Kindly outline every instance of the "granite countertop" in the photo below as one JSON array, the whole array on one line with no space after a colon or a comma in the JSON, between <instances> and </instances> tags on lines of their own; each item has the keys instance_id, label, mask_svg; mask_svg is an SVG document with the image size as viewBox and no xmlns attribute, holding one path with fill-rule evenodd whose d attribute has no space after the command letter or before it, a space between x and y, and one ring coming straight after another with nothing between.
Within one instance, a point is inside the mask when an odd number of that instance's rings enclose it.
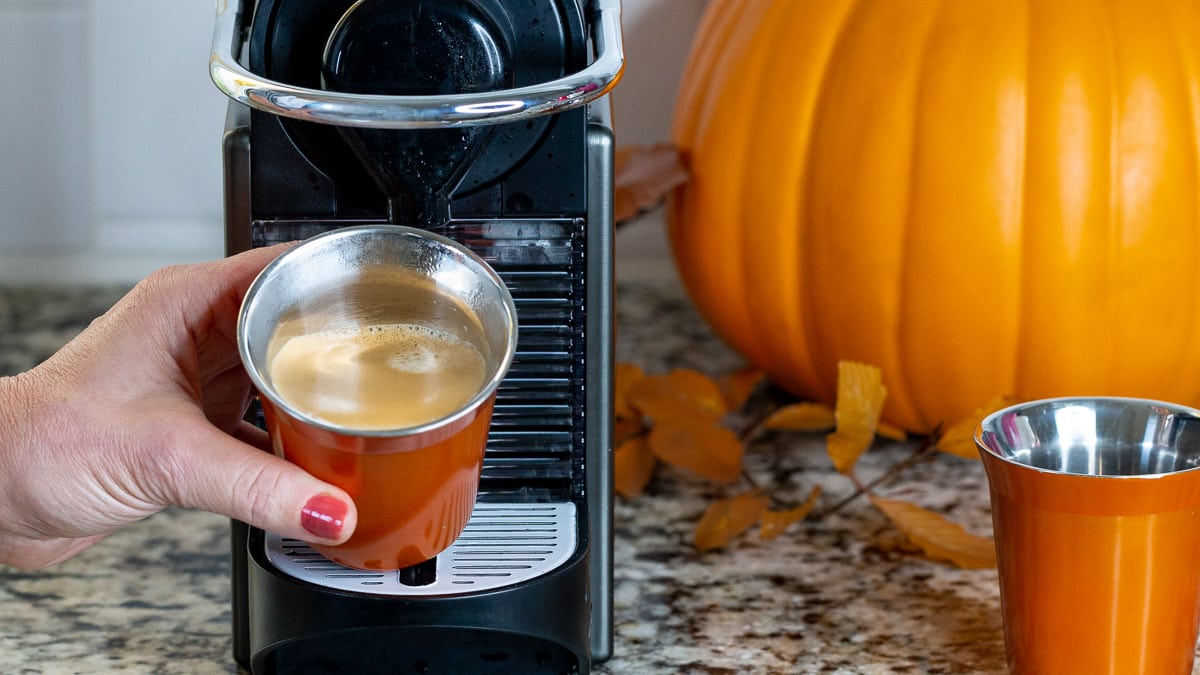
<instances>
[{"instance_id":1,"label":"granite countertop","mask_svg":"<svg viewBox=\"0 0 1200 675\"><path fill-rule=\"evenodd\" d=\"M690 545L693 528L716 488L679 471L661 467L646 494L632 501L616 501L615 657L592 668L598 674L637 673L1001 673L1005 666L995 570L961 570L902 551L896 531L863 498L820 520L796 524L775 541L761 542L751 532L728 550L699 554ZM211 514L172 509L119 532L75 558L49 570L29 572L0 568L0 673L236 673L230 654L228 520ZM657 373L680 365L720 374L740 365L739 359L714 338L675 284L642 282L618 286L618 358ZM40 292L0 289L0 374L23 370L55 349L116 298L120 289L81 289ZM974 533L991 531L985 480L980 464L941 455L914 466L880 488L879 494L905 497L945 512ZM815 483L823 485L822 505L835 503L853 488L829 466L820 436L766 436L747 451L747 468L760 483L773 486L780 496L801 501ZM868 481L911 453L910 445L893 443L874 449L860 461L859 474Z\"/></svg>"}]
</instances>

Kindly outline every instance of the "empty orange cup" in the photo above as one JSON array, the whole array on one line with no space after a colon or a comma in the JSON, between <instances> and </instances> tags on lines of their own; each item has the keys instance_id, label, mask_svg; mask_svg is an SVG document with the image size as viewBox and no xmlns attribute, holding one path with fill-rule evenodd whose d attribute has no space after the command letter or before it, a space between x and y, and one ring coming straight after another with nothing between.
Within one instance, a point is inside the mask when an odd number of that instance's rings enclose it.
<instances>
[{"instance_id":1,"label":"empty orange cup","mask_svg":"<svg viewBox=\"0 0 1200 675\"><path fill-rule=\"evenodd\" d=\"M1046 675L1186 675L1192 673L1200 615L1200 434L1200 412L1173 404L1137 399L1100 397L1047 399L999 410L984 419L975 434L990 488L1008 666L1011 673Z\"/></svg>"}]
</instances>

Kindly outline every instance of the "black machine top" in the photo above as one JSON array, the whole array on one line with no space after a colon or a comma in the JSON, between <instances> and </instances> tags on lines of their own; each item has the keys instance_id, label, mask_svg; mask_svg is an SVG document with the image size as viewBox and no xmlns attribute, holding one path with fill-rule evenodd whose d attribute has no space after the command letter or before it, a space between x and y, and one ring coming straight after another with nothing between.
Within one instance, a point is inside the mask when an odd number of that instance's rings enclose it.
<instances>
[{"instance_id":1,"label":"black machine top","mask_svg":"<svg viewBox=\"0 0 1200 675\"><path fill-rule=\"evenodd\" d=\"M580 107L506 123L435 128L387 129L324 124L255 109L253 127L254 183L251 195L255 218L366 218L436 227L457 218L573 217L586 209L584 114ZM299 88L373 96L443 96L452 99L481 92L529 87L576 73L588 66L589 45L585 9L578 0L260 0L254 6L247 30L245 59L250 72Z\"/></svg>"},{"instance_id":2,"label":"black machine top","mask_svg":"<svg viewBox=\"0 0 1200 675\"><path fill-rule=\"evenodd\" d=\"M300 3L289 4L283 12L258 12L253 1L219 3L209 68L214 84L232 99L256 109L280 115L341 126L404 129L487 124L518 121L580 107L607 94L619 80L624 67L620 22L621 0L557 0L518 0L526 5L503 7L473 0L450 0L442 4L425 0L383 0L392 6L428 11L444 20L469 18L476 25L490 27L485 31L489 40L499 39L506 23L513 27L521 45L514 53L531 55L531 64L554 64L537 58L524 45L534 37L555 44L552 32L537 36L549 26L538 14L547 7L561 8L567 37L573 34L574 18L579 13L589 22L590 33L582 32L595 57L584 67L554 79L502 89L474 91L449 95L375 95L330 91L273 78L261 70L247 69L244 63L251 23L285 21L315 14ZM357 14L369 15L375 0L336 4L359 27L364 23ZM512 17L518 21L494 21L489 17ZM329 33L306 37L327 40ZM253 35L253 40L261 40L264 35ZM519 22L531 16L525 26Z\"/></svg>"},{"instance_id":3,"label":"black machine top","mask_svg":"<svg viewBox=\"0 0 1200 675\"><path fill-rule=\"evenodd\" d=\"M512 67L512 86L519 87L549 81L585 67L588 59L586 30L582 10L576 0L411 0L404 2L384 1L377 3L387 11L373 9L370 0L348 13L355 0L260 0L255 4L248 37L248 65L251 71L292 85L322 89L325 47L338 28L338 39L345 41L355 33L381 29L391 32L401 23L415 30L436 30L439 23L451 32L465 27L478 32L475 36L458 30L459 45L444 45L448 55L456 49L463 55L472 55L472 48L487 42L507 51ZM437 63L438 51L422 54L433 62L406 65L403 69L411 71L418 64L421 78L446 70L445 64ZM356 93L400 94L460 93L433 86L421 92L402 85L406 91L357 89ZM418 35L425 44L433 44L430 32ZM380 77L385 83L396 70L388 68ZM337 24L345 15L350 26Z\"/></svg>"}]
</instances>

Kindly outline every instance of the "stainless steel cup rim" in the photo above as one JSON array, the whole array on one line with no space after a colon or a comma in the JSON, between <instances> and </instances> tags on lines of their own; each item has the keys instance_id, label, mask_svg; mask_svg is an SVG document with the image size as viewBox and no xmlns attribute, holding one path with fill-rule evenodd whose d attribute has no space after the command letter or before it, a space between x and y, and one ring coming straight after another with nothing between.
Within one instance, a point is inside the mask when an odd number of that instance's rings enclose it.
<instances>
[{"instance_id":1,"label":"stainless steel cup rim","mask_svg":"<svg viewBox=\"0 0 1200 675\"><path fill-rule=\"evenodd\" d=\"M506 285L493 268L475 252L448 237L422 229L400 225L377 223L343 227L313 236L288 249L263 268L247 289L238 317L237 334L239 354L245 369L257 391L290 416L314 427L339 435L370 438L393 438L424 434L453 423L476 409L496 392L515 356L518 329L515 304ZM418 238L434 243L451 251L483 278L500 298L506 336L504 352L496 359L495 372L473 397L452 413L420 425L391 429L352 429L318 418L297 409L277 394L267 378L251 352L249 334L250 316L255 310L262 289L271 283L281 269L313 250L340 238L374 235Z\"/></svg>"},{"instance_id":2,"label":"stainless steel cup rim","mask_svg":"<svg viewBox=\"0 0 1200 675\"><path fill-rule=\"evenodd\" d=\"M1009 406L986 415L975 429L974 438L977 447L988 456L1025 470L1054 474L1113 480L1152 479L1200 469L1200 409L1154 399L1114 396L1063 396L1029 401Z\"/></svg>"}]
</instances>

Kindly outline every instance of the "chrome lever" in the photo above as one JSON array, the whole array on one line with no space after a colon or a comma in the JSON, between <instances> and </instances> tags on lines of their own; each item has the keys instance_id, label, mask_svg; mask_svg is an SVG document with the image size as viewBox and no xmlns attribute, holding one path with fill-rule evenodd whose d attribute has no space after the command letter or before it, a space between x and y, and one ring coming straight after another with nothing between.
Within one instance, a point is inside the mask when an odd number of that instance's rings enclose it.
<instances>
[{"instance_id":1,"label":"chrome lever","mask_svg":"<svg viewBox=\"0 0 1200 675\"><path fill-rule=\"evenodd\" d=\"M218 88L232 99L256 109L282 116L329 125L385 129L412 129L483 125L518 121L580 107L605 95L616 85L624 69L624 61L620 17L620 0L594 0L592 11L592 30L596 56L592 63L580 71L545 83L496 91L453 95L408 96L353 94L292 86L254 74L242 66L234 56L242 51L245 28L237 0L217 0L216 20L209 68L211 78Z\"/></svg>"}]
</instances>

